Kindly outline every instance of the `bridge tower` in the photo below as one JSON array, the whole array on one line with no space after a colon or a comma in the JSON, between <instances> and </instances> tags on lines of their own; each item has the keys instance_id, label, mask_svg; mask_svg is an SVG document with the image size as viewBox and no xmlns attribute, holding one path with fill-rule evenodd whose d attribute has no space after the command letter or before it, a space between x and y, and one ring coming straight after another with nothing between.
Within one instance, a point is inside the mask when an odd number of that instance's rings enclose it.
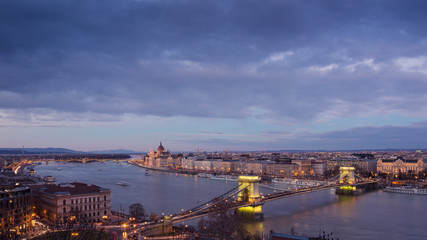
<instances>
[{"instance_id":1,"label":"bridge tower","mask_svg":"<svg viewBox=\"0 0 427 240\"><path fill-rule=\"evenodd\" d=\"M251 205L245 207L241 207L237 209L238 213L244 216L255 218L263 218L262 205L262 200L259 193L259 184L260 180L261 180L259 176L239 176L238 179L239 184L239 188L238 201L250 203Z\"/></svg>"},{"instance_id":2,"label":"bridge tower","mask_svg":"<svg viewBox=\"0 0 427 240\"><path fill-rule=\"evenodd\" d=\"M355 183L355 173L354 175L355 168L353 167L340 167L339 183L346 183L350 184L350 185Z\"/></svg>"}]
</instances>

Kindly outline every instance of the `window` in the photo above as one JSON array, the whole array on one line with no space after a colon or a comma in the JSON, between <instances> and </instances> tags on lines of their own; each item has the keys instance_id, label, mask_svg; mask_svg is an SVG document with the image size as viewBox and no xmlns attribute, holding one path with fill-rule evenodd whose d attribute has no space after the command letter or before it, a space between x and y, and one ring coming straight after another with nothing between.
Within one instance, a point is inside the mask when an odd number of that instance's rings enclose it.
<instances>
[{"instance_id":1,"label":"window","mask_svg":"<svg viewBox=\"0 0 427 240\"><path fill-rule=\"evenodd\" d=\"M66 213L66 208L64 206L63 211L63 213Z\"/></svg>"},{"instance_id":2,"label":"window","mask_svg":"<svg viewBox=\"0 0 427 240\"><path fill-rule=\"evenodd\" d=\"M106 201L106 195L104 195L104 201Z\"/></svg>"},{"instance_id":3,"label":"window","mask_svg":"<svg viewBox=\"0 0 427 240\"><path fill-rule=\"evenodd\" d=\"M72 204L74 204L74 200L72 198L71 203Z\"/></svg>"},{"instance_id":4,"label":"window","mask_svg":"<svg viewBox=\"0 0 427 240\"><path fill-rule=\"evenodd\" d=\"M66 200L64 198L63 203L63 205L66 205Z\"/></svg>"}]
</instances>

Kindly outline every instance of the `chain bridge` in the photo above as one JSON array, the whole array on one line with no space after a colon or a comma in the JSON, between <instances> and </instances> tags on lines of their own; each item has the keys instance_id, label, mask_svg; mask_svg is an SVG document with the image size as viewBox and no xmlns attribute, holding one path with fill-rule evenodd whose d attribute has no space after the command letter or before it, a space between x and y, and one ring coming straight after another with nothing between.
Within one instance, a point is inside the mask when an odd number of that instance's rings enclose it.
<instances>
[{"instance_id":1,"label":"chain bridge","mask_svg":"<svg viewBox=\"0 0 427 240\"><path fill-rule=\"evenodd\" d=\"M354 167L340 167L340 174L321 185L300 188L292 190L281 189L267 186L260 184L261 178L258 176L239 176L237 186L225 193L209 201L187 210L183 210L182 212L166 216L159 220L134 225L133 230L135 233L146 232L161 227L170 226L175 223L181 222L215 213L222 211L226 211L235 209L237 213L247 217L257 218L259 219L263 217L262 206L266 203L275 200L323 190L330 189L336 189L336 194L345 194L356 195L364 191L365 189L376 188L377 181L361 178L354 173ZM259 192L260 187L267 187L275 190L274 193L263 195Z\"/></svg>"}]
</instances>

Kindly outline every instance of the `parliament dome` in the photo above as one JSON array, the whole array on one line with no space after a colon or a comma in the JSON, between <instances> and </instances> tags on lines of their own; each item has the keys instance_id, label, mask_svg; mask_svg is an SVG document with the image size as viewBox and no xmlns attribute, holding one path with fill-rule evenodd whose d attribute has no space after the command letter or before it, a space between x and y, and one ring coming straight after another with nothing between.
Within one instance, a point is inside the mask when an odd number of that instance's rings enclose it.
<instances>
[{"instance_id":1,"label":"parliament dome","mask_svg":"<svg viewBox=\"0 0 427 240\"><path fill-rule=\"evenodd\" d=\"M163 148L161 141L160 144L158 148L157 147L157 152L164 152L165 151L164 146Z\"/></svg>"}]
</instances>

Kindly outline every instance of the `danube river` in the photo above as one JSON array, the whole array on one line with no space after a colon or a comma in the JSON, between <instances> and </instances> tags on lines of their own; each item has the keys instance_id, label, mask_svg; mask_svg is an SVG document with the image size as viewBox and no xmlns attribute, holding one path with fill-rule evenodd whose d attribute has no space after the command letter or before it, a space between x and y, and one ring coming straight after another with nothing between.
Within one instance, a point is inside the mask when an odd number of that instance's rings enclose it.
<instances>
[{"instance_id":1,"label":"danube river","mask_svg":"<svg viewBox=\"0 0 427 240\"><path fill-rule=\"evenodd\" d=\"M353 197L336 195L332 189L319 192L311 193L269 202L263 206L264 220L247 224L247 228L253 232L257 231L266 233L271 230L282 233L290 233L292 228L295 234L318 235L319 231L332 232L335 238L344 239L427 239L427 196L395 194L381 191L377 191ZM44 163L35 167L36 173L43 177L49 175L56 177L58 183L77 181L98 185L112 190L111 197L112 210L124 209L127 213L128 206L133 203L142 203L147 213L155 212L160 215L176 213L207 201L237 186L237 182L213 180L187 175L150 171L150 176L145 175L146 170L123 162L87 163L69 163L49 162L48 166ZM278 188L286 188L286 186L270 183L269 185ZM116 185L118 181L127 182L129 186ZM272 191L265 188L260 189L265 194ZM194 221L188 223L195 225Z\"/></svg>"}]
</instances>

